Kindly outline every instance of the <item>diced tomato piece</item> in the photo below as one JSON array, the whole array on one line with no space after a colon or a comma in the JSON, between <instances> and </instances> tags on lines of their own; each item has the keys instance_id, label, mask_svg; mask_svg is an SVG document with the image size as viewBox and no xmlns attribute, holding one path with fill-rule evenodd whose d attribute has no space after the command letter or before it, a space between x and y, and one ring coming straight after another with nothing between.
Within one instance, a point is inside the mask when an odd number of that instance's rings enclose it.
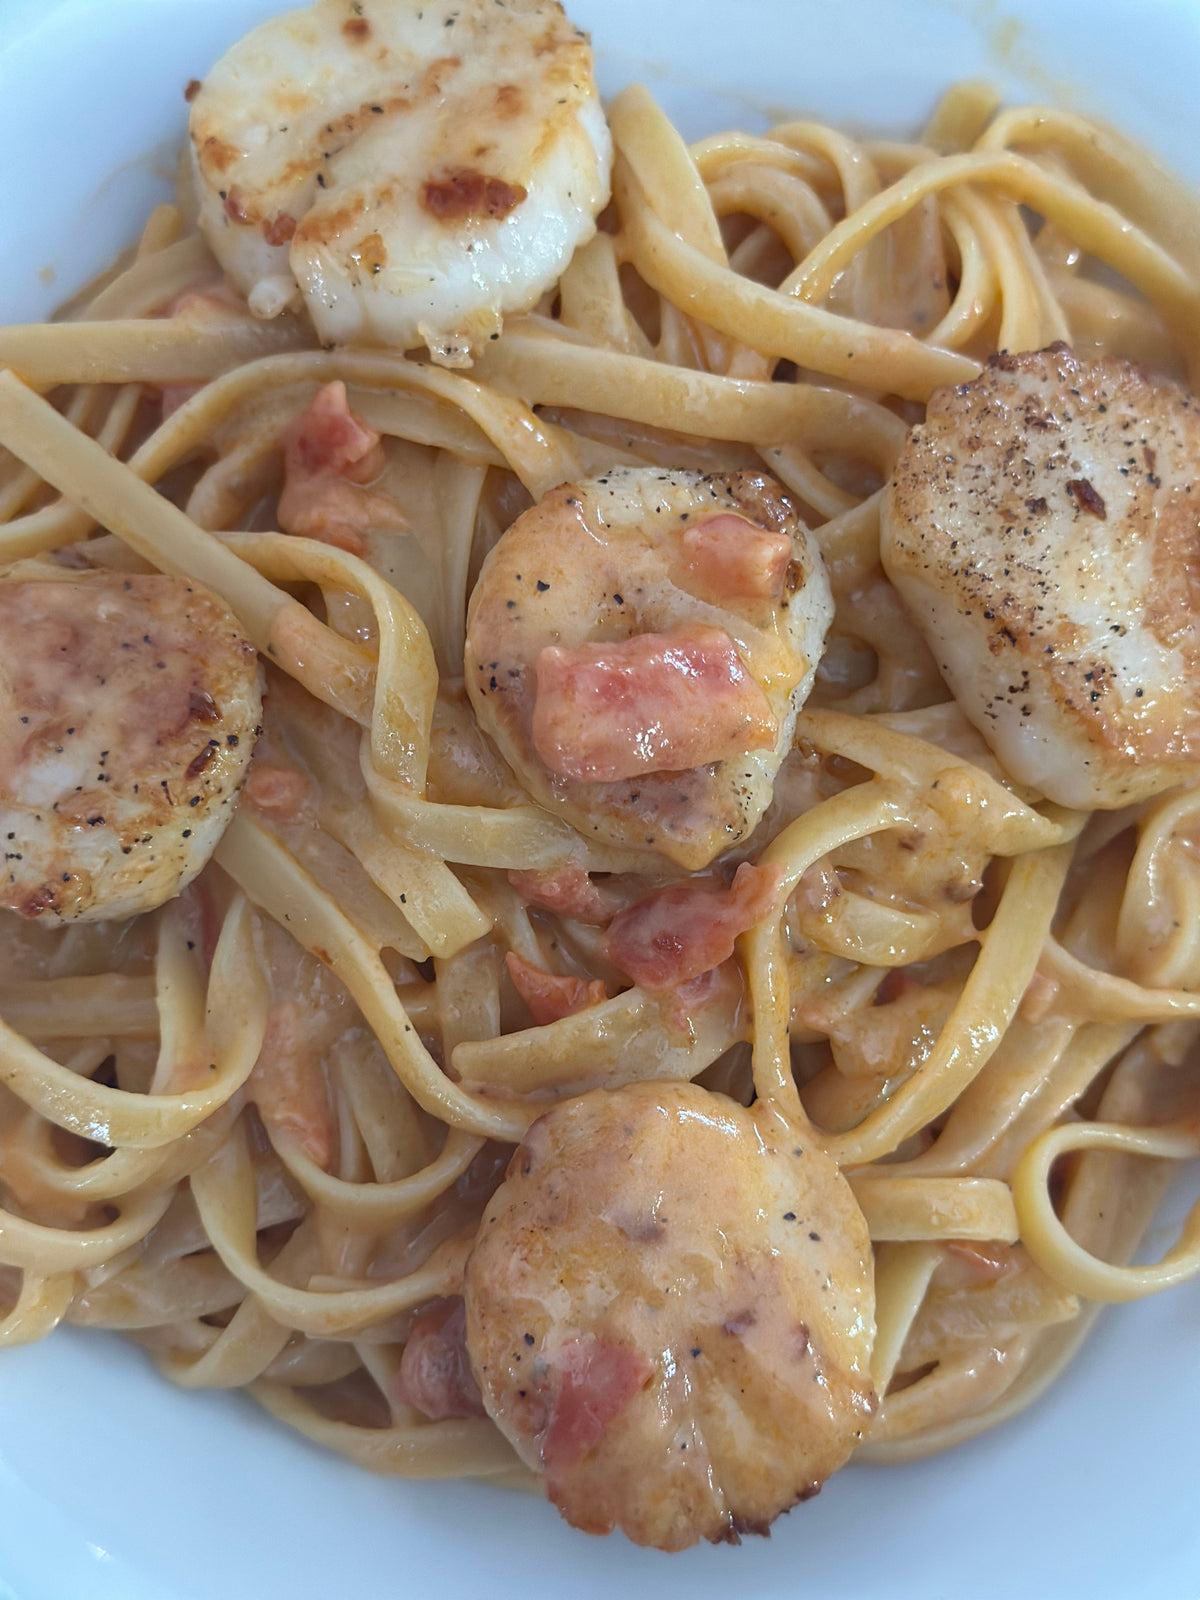
<instances>
[{"instance_id":1,"label":"diced tomato piece","mask_svg":"<svg viewBox=\"0 0 1200 1600\"><path fill-rule=\"evenodd\" d=\"M526 961L518 953L510 951L506 956L506 964L513 983L529 1011L536 1025L545 1025L601 1002L607 997L604 982L598 979L587 981L575 976L553 974Z\"/></svg>"},{"instance_id":2,"label":"diced tomato piece","mask_svg":"<svg viewBox=\"0 0 1200 1600\"><path fill-rule=\"evenodd\" d=\"M650 1380L654 1370L641 1353L624 1346L594 1337L569 1339L555 1354L553 1366L556 1382L550 1405L549 1421L542 1441L542 1460L549 1474L576 1465L599 1443L606 1429Z\"/></svg>"},{"instance_id":3,"label":"diced tomato piece","mask_svg":"<svg viewBox=\"0 0 1200 1600\"><path fill-rule=\"evenodd\" d=\"M544 871L508 871L508 880L526 904L602 927L610 920L613 913L605 897L592 882L587 872L581 867L566 866Z\"/></svg>"},{"instance_id":4,"label":"diced tomato piece","mask_svg":"<svg viewBox=\"0 0 1200 1600\"><path fill-rule=\"evenodd\" d=\"M684 770L773 745L779 728L762 687L745 667L733 639L722 629L693 625L666 633L645 633L618 642L590 644L571 650L550 646L541 651L536 664L537 684L531 731L534 750L550 770L576 780L606 782L635 777L648 772Z\"/></svg>"},{"instance_id":5,"label":"diced tomato piece","mask_svg":"<svg viewBox=\"0 0 1200 1600\"><path fill-rule=\"evenodd\" d=\"M396 1398L422 1412L430 1420L486 1414L467 1354L464 1302L460 1295L432 1301L417 1314L393 1384Z\"/></svg>"},{"instance_id":6,"label":"diced tomato piece","mask_svg":"<svg viewBox=\"0 0 1200 1600\"><path fill-rule=\"evenodd\" d=\"M257 759L252 762L243 794L244 799L255 809L285 818L295 817L312 795L311 781L297 769Z\"/></svg>"},{"instance_id":7,"label":"diced tomato piece","mask_svg":"<svg viewBox=\"0 0 1200 1600\"><path fill-rule=\"evenodd\" d=\"M650 991L673 989L720 965L732 955L737 937L768 915L778 904L781 876L779 869L742 863L728 887L715 878L692 879L654 892L616 917L609 931L609 958L638 985Z\"/></svg>"},{"instance_id":8,"label":"diced tomato piece","mask_svg":"<svg viewBox=\"0 0 1200 1600\"><path fill-rule=\"evenodd\" d=\"M180 318L200 322L223 318L227 319L232 315L246 315L246 302L223 274L183 290L164 304L159 314L169 318Z\"/></svg>"},{"instance_id":9,"label":"diced tomato piece","mask_svg":"<svg viewBox=\"0 0 1200 1600\"><path fill-rule=\"evenodd\" d=\"M353 476L364 482L363 464L368 462L371 470L365 476L374 476L383 464L376 454L380 444L380 435L368 427L350 411L344 382L336 379L320 389L309 407L289 429L285 439L286 462L289 472L298 471L306 475L328 472L349 474L349 469L357 469Z\"/></svg>"},{"instance_id":10,"label":"diced tomato piece","mask_svg":"<svg viewBox=\"0 0 1200 1600\"><path fill-rule=\"evenodd\" d=\"M199 382L171 384L161 386L161 413L164 421L202 389L206 384Z\"/></svg>"},{"instance_id":11,"label":"diced tomato piece","mask_svg":"<svg viewBox=\"0 0 1200 1600\"><path fill-rule=\"evenodd\" d=\"M987 1244L957 1240L947 1241L945 1248L948 1253L958 1259L969 1274L981 1280L996 1280L1019 1270L1020 1263L1011 1246L1000 1244Z\"/></svg>"},{"instance_id":12,"label":"diced tomato piece","mask_svg":"<svg viewBox=\"0 0 1200 1600\"><path fill-rule=\"evenodd\" d=\"M382 471L386 463L379 435L350 411L344 382L338 380L325 385L284 436L285 478L277 513L280 528L290 534L317 539L361 556L367 552L365 534L372 528L404 529L406 520L392 499L362 487Z\"/></svg>"},{"instance_id":13,"label":"diced tomato piece","mask_svg":"<svg viewBox=\"0 0 1200 1600\"><path fill-rule=\"evenodd\" d=\"M248 1083L248 1094L258 1108L264 1123L289 1135L318 1166L327 1170L332 1157L335 1133L333 1113L323 1067L308 1042L304 1018L299 1007L290 1001L272 1007L262 1048Z\"/></svg>"},{"instance_id":14,"label":"diced tomato piece","mask_svg":"<svg viewBox=\"0 0 1200 1600\"><path fill-rule=\"evenodd\" d=\"M177 318L197 323L207 323L246 312L245 302L223 275L218 279L183 290L163 305L159 314L168 318ZM162 417L164 421L205 386L204 382L182 382L159 385Z\"/></svg>"},{"instance_id":15,"label":"diced tomato piece","mask_svg":"<svg viewBox=\"0 0 1200 1600\"><path fill-rule=\"evenodd\" d=\"M783 532L771 532L735 513L721 512L687 528L680 537L681 554L688 573L700 588L715 597L773 600L782 597L788 565L793 555L791 539Z\"/></svg>"}]
</instances>

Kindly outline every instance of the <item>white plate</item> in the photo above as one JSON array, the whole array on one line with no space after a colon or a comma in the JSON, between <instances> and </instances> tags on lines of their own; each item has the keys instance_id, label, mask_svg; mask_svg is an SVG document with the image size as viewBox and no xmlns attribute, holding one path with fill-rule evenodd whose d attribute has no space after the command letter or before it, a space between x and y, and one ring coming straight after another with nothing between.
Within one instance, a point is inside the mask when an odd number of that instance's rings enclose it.
<instances>
[{"instance_id":1,"label":"white plate","mask_svg":"<svg viewBox=\"0 0 1200 1600\"><path fill-rule=\"evenodd\" d=\"M179 1393L160 1381L141 1352L113 1338L64 1330L42 1346L0 1356L0 1600L382 1600L430 1591L500 1600L606 1600L615 1590L691 1600L812 1596L812 1600L1194 1600L1200 1592L1200 1522L1195 1513L1196 1435L1200 1417L1200 1283L1150 1302L1109 1312L1074 1368L1035 1412L940 1459L900 1469L851 1468L777 1526L771 1540L668 1557L572 1533L544 1503L468 1485L411 1484L374 1479L316 1451L235 1396ZM1200 182L1200 2L1180 0L741 0L576 0L571 12L594 32L605 90L645 75L692 136L735 121L761 128L772 112L807 111L893 132L914 127L950 78L990 75L1014 98L1054 98L1101 112L1155 145L1192 179ZM130 238L147 207L162 195L185 120L181 91L250 23L276 8L269 0L0 0L0 322L40 316L90 278Z\"/></svg>"}]
</instances>

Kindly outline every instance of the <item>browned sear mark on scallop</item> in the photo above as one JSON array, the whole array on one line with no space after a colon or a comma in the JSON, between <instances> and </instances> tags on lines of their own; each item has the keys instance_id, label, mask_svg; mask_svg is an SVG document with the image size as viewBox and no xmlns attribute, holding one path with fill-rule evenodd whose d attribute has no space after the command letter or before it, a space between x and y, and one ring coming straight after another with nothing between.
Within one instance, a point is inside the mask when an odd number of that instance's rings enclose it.
<instances>
[{"instance_id":1,"label":"browned sear mark on scallop","mask_svg":"<svg viewBox=\"0 0 1200 1600\"><path fill-rule=\"evenodd\" d=\"M212 696L207 690L193 689L189 695L188 711L190 720L206 723L214 722L220 720L220 713Z\"/></svg>"},{"instance_id":2,"label":"browned sear mark on scallop","mask_svg":"<svg viewBox=\"0 0 1200 1600\"><path fill-rule=\"evenodd\" d=\"M1107 515L1105 501L1088 480L1084 479L1069 480L1066 487L1075 500L1080 510L1105 521Z\"/></svg>"},{"instance_id":3,"label":"browned sear mark on scallop","mask_svg":"<svg viewBox=\"0 0 1200 1600\"><path fill-rule=\"evenodd\" d=\"M255 222L258 218L248 209L241 191L234 185L227 193L224 203L224 210L228 219L235 224L241 226L249 225Z\"/></svg>"},{"instance_id":4,"label":"browned sear mark on scallop","mask_svg":"<svg viewBox=\"0 0 1200 1600\"><path fill-rule=\"evenodd\" d=\"M248 200L245 194L236 184L229 189L224 202L225 214L230 221L239 226L256 226L261 224L262 233L267 243L272 246L281 246L289 242L296 233L297 224L295 218L286 212L282 212L270 218L264 218L258 208Z\"/></svg>"},{"instance_id":5,"label":"browned sear mark on scallop","mask_svg":"<svg viewBox=\"0 0 1200 1600\"><path fill-rule=\"evenodd\" d=\"M58 910L61 898L57 885L46 883L28 895L15 909L23 919L34 920L48 910Z\"/></svg>"},{"instance_id":6,"label":"browned sear mark on scallop","mask_svg":"<svg viewBox=\"0 0 1200 1600\"><path fill-rule=\"evenodd\" d=\"M521 114L525 106L525 98L519 86L512 83L504 83L497 87L495 97L496 110L504 118L515 118Z\"/></svg>"},{"instance_id":7,"label":"browned sear mark on scallop","mask_svg":"<svg viewBox=\"0 0 1200 1600\"><path fill-rule=\"evenodd\" d=\"M263 232L267 243L273 246L280 246L291 240L296 230L296 220L287 213L281 213L269 222L263 224Z\"/></svg>"},{"instance_id":8,"label":"browned sear mark on scallop","mask_svg":"<svg viewBox=\"0 0 1200 1600\"><path fill-rule=\"evenodd\" d=\"M328 213L312 211L298 224L294 237L299 242L328 243L353 224L364 210L364 202L361 196L355 196Z\"/></svg>"},{"instance_id":9,"label":"browned sear mark on scallop","mask_svg":"<svg viewBox=\"0 0 1200 1600\"><path fill-rule=\"evenodd\" d=\"M184 100L189 104L194 100L200 89L202 87L201 80L193 77L187 83L184 90Z\"/></svg>"},{"instance_id":10,"label":"browned sear mark on scallop","mask_svg":"<svg viewBox=\"0 0 1200 1600\"><path fill-rule=\"evenodd\" d=\"M210 135L203 139L198 151L198 158L202 166L219 175L229 170L241 157L242 153L235 145L214 135Z\"/></svg>"},{"instance_id":11,"label":"browned sear mark on scallop","mask_svg":"<svg viewBox=\"0 0 1200 1600\"><path fill-rule=\"evenodd\" d=\"M746 1518L730 1512L727 1528L711 1542L728 1544L735 1546L740 1545L744 1535L759 1537L769 1537L771 1524L767 1519Z\"/></svg>"},{"instance_id":12,"label":"browned sear mark on scallop","mask_svg":"<svg viewBox=\"0 0 1200 1600\"><path fill-rule=\"evenodd\" d=\"M370 25L366 18L360 15L354 15L347 19L341 26L341 32L348 39L356 43L364 43L371 35Z\"/></svg>"},{"instance_id":13,"label":"browned sear mark on scallop","mask_svg":"<svg viewBox=\"0 0 1200 1600\"><path fill-rule=\"evenodd\" d=\"M420 202L423 209L440 221L459 222L473 216L499 220L510 214L526 197L527 190L521 184L510 184L500 178L469 169L460 169L443 177L426 180L421 187Z\"/></svg>"},{"instance_id":14,"label":"browned sear mark on scallop","mask_svg":"<svg viewBox=\"0 0 1200 1600\"><path fill-rule=\"evenodd\" d=\"M1006 349L996 352L988 357L986 364L988 369L1008 373L1019 373L1028 363L1028 352L1013 352ZM1046 347L1044 353L1055 355L1064 354L1071 355L1070 346L1060 339ZM973 386L964 384L959 387L959 392L968 394Z\"/></svg>"},{"instance_id":15,"label":"browned sear mark on scallop","mask_svg":"<svg viewBox=\"0 0 1200 1600\"><path fill-rule=\"evenodd\" d=\"M185 780L190 782L197 778L213 760L217 752L215 744L211 743L199 751L189 764L185 772Z\"/></svg>"},{"instance_id":16,"label":"browned sear mark on scallop","mask_svg":"<svg viewBox=\"0 0 1200 1600\"><path fill-rule=\"evenodd\" d=\"M388 256L382 237L377 231L364 236L350 252L350 257L365 273L376 274L387 264Z\"/></svg>"}]
</instances>

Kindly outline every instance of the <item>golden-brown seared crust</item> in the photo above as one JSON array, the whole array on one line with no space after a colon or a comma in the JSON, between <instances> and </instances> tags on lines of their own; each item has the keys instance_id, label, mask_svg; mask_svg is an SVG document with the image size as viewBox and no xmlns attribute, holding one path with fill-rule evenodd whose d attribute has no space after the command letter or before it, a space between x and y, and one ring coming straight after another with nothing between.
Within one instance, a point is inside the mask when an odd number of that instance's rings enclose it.
<instances>
[{"instance_id":1,"label":"golden-brown seared crust","mask_svg":"<svg viewBox=\"0 0 1200 1600\"><path fill-rule=\"evenodd\" d=\"M883 556L886 569L927 638L957 699L1015 778L1070 806L1115 808L1192 776L1200 762L1200 411L1193 396L1121 359L1080 360L1061 344L1040 352L996 356L975 383L937 392L896 465L883 505Z\"/></svg>"}]
</instances>

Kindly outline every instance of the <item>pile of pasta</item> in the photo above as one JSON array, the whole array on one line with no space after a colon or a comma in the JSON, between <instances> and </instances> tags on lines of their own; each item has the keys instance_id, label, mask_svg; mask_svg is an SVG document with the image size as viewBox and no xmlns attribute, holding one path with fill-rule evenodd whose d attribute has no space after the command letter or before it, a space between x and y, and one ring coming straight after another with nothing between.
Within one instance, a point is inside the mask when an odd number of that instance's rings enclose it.
<instances>
[{"instance_id":1,"label":"pile of pasta","mask_svg":"<svg viewBox=\"0 0 1200 1600\"><path fill-rule=\"evenodd\" d=\"M1200 207L1147 157L1104 127L1052 109L1005 110L970 85L948 94L917 144L855 139L808 121L686 145L645 91L631 88L609 107L617 153L613 203L550 297L516 318L466 374L382 350L318 348L307 320L189 307L186 294L216 276L185 196L151 215L134 256L53 324L0 329L0 564L184 573L225 597L267 668L265 756L304 775L308 800L296 813L244 798L211 863L184 895L133 922L46 928L5 914L0 932L0 1344L38 1339L61 1321L128 1332L179 1385L242 1388L307 1436L382 1472L523 1479L511 1449L485 1418L426 1421L400 1399L395 1376L416 1309L458 1291L479 1215L527 1125L560 1096L641 1079L693 1079L744 1102L765 1098L815 1128L848 1177L874 1240L878 1328L872 1375L883 1403L860 1455L890 1461L933 1451L999 1422L1038 1396L1079 1346L1099 1305L1160 1290L1200 1270L1200 1217L1157 1265L1129 1264L1180 1163L1196 1155L1200 994L1200 791L1183 787L1123 812L1071 813L1012 783L956 705L879 564L879 493L931 391L974 378L989 354L1061 341L1195 379L1200 348ZM475 725L462 681L466 605L483 557L522 509L554 486L625 462L709 470L770 469L817 533L837 605L828 647L765 819L725 860L778 864L787 906L739 940L736 979L689 1019L667 996L622 985L596 928L530 904L508 875L570 868L666 883L677 870L590 840L532 801ZM370 558L273 530L285 430L331 380L388 449L387 484L408 526L372 539ZM604 981L607 999L534 1027L505 972L509 951L540 968Z\"/></svg>"}]
</instances>

